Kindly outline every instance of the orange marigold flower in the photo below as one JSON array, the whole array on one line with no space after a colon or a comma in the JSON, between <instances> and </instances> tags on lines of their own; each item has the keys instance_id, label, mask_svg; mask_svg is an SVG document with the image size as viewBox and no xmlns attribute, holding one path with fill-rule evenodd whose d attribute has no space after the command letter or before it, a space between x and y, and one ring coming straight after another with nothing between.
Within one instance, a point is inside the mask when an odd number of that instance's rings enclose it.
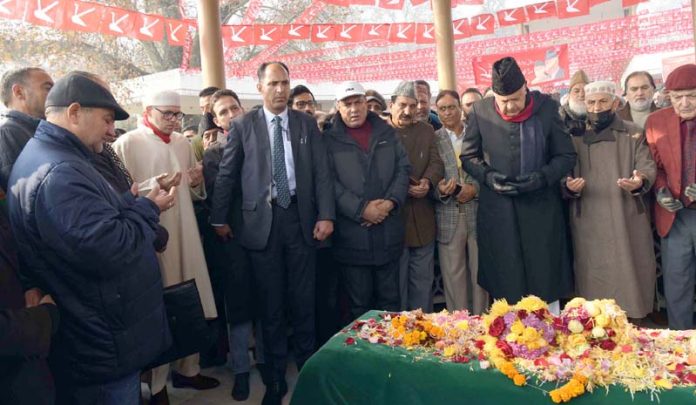
<instances>
[{"instance_id":1,"label":"orange marigold flower","mask_svg":"<svg viewBox=\"0 0 696 405\"><path fill-rule=\"evenodd\" d=\"M526 379L524 375L518 373L514 376L513 381L516 386L522 386L526 385Z\"/></svg>"}]
</instances>

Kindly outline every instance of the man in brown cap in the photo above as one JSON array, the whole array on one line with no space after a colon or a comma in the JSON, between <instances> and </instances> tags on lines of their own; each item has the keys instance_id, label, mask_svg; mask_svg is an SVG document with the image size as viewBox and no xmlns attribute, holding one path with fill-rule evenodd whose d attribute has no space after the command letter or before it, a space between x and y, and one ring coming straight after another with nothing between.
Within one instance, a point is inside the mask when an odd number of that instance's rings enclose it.
<instances>
[{"instance_id":1,"label":"man in brown cap","mask_svg":"<svg viewBox=\"0 0 696 405\"><path fill-rule=\"evenodd\" d=\"M561 118L572 136L583 136L586 126L587 108L585 104L585 94L584 87L590 82L586 73L582 70L578 70L571 78L568 96L568 100L567 104L562 105L560 111Z\"/></svg>"},{"instance_id":2,"label":"man in brown cap","mask_svg":"<svg viewBox=\"0 0 696 405\"><path fill-rule=\"evenodd\" d=\"M559 182L575 165L576 155L570 137L558 114L559 105L547 95L527 89L526 80L514 58L506 57L494 63L492 73L494 97L485 99L475 104L469 116L463 142L461 156L464 170L473 176L480 184L478 220L479 266L478 283L495 298L505 298L513 303L525 295L534 294L552 303L572 290L572 276L566 222L563 213Z\"/></svg>"},{"instance_id":3,"label":"man in brown cap","mask_svg":"<svg viewBox=\"0 0 696 405\"><path fill-rule=\"evenodd\" d=\"M696 64L687 64L677 68L666 78L665 87L669 92L673 108L666 108L653 113L647 119L645 128L647 141L657 166L657 175L654 188L656 193L655 220L657 229L661 239L663 277L669 325L670 329L684 330L693 328L694 285L696 281L696 170Z\"/></svg>"},{"instance_id":4,"label":"man in brown cap","mask_svg":"<svg viewBox=\"0 0 696 405\"><path fill-rule=\"evenodd\" d=\"M435 134L433 127L422 121L416 119L418 104L417 83L410 81L403 81L397 87L392 95L390 125L394 127L398 136L405 148L411 164L410 183L407 200L401 211L404 219L406 228L405 245L400 264L399 282L401 306L403 310L411 310L421 308L425 311L432 311L432 285L434 277L434 252L436 232L436 223L434 206L435 188L444 175L444 165L438 151Z\"/></svg>"}]
</instances>

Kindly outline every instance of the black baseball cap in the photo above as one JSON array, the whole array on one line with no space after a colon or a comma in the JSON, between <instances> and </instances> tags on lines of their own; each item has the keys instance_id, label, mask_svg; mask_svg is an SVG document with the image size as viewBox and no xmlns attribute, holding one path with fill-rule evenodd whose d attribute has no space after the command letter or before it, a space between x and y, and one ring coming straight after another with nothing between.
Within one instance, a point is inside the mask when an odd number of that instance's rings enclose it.
<instances>
[{"instance_id":1,"label":"black baseball cap","mask_svg":"<svg viewBox=\"0 0 696 405\"><path fill-rule=\"evenodd\" d=\"M84 107L91 107L109 109L114 111L115 115L115 120L124 120L129 118L129 114L120 106L113 96L110 91L98 83L79 73L71 73L57 80L49 92L45 103L45 107L66 107L73 103L77 103Z\"/></svg>"}]
</instances>

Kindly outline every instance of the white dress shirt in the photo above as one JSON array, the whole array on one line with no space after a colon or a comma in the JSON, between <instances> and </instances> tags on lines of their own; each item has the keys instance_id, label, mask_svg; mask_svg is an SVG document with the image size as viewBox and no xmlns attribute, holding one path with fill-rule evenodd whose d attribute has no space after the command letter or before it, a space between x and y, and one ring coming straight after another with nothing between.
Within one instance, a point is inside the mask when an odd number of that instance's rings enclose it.
<instances>
[{"instance_id":1,"label":"white dress shirt","mask_svg":"<svg viewBox=\"0 0 696 405\"><path fill-rule=\"evenodd\" d=\"M278 115L282 120L281 124L283 136L284 151L286 171L290 193L291 195L295 195L296 191L296 184L294 164L294 160L292 150L292 145L290 140L288 111L287 107L283 112ZM271 151L271 155L270 158L272 159L274 148L274 134L276 123L272 122L276 115L269 111L264 105L263 110L266 121L268 132ZM272 198L276 198L277 194L275 183L273 181L272 192Z\"/></svg>"}]
</instances>

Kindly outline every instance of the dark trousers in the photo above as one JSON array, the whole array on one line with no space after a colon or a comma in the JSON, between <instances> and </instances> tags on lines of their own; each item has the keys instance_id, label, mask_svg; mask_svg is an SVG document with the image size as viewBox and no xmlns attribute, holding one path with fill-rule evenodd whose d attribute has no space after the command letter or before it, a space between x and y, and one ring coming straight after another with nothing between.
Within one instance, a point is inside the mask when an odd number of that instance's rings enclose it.
<instances>
[{"instance_id":1,"label":"dark trousers","mask_svg":"<svg viewBox=\"0 0 696 405\"><path fill-rule=\"evenodd\" d=\"M668 317L669 328L676 330L686 330L694 328L694 288L696 284L696 209L683 209L677 212L674 222L667 236L662 239L662 265L664 286Z\"/></svg>"},{"instance_id":2,"label":"dark trousers","mask_svg":"<svg viewBox=\"0 0 696 405\"><path fill-rule=\"evenodd\" d=\"M342 280L350 302L350 314L353 320L357 318L369 310L374 309L390 311L399 311L399 258L397 257L386 264L377 266L370 266L342 265Z\"/></svg>"},{"instance_id":3,"label":"dark trousers","mask_svg":"<svg viewBox=\"0 0 696 405\"><path fill-rule=\"evenodd\" d=\"M94 404L105 405L138 405L140 402L140 372L136 371L120 379L100 384L88 385L72 383L64 381L60 377L56 376L56 405L90 405Z\"/></svg>"},{"instance_id":4,"label":"dark trousers","mask_svg":"<svg viewBox=\"0 0 696 405\"><path fill-rule=\"evenodd\" d=\"M273 204L272 224L269 239L265 249L248 251L252 263L256 292L261 314L265 359L267 367L274 372L273 379L284 380L287 362L287 334L286 325L288 320L293 329L293 343L298 369L312 355L315 347L315 271L316 249L306 243L303 237L296 203L292 203L286 210Z\"/></svg>"},{"instance_id":5,"label":"dark trousers","mask_svg":"<svg viewBox=\"0 0 696 405\"><path fill-rule=\"evenodd\" d=\"M334 334L340 330L338 304L338 283L339 271L335 262L330 248L322 248L317 250L316 283L316 344L318 348L329 340Z\"/></svg>"}]
</instances>

